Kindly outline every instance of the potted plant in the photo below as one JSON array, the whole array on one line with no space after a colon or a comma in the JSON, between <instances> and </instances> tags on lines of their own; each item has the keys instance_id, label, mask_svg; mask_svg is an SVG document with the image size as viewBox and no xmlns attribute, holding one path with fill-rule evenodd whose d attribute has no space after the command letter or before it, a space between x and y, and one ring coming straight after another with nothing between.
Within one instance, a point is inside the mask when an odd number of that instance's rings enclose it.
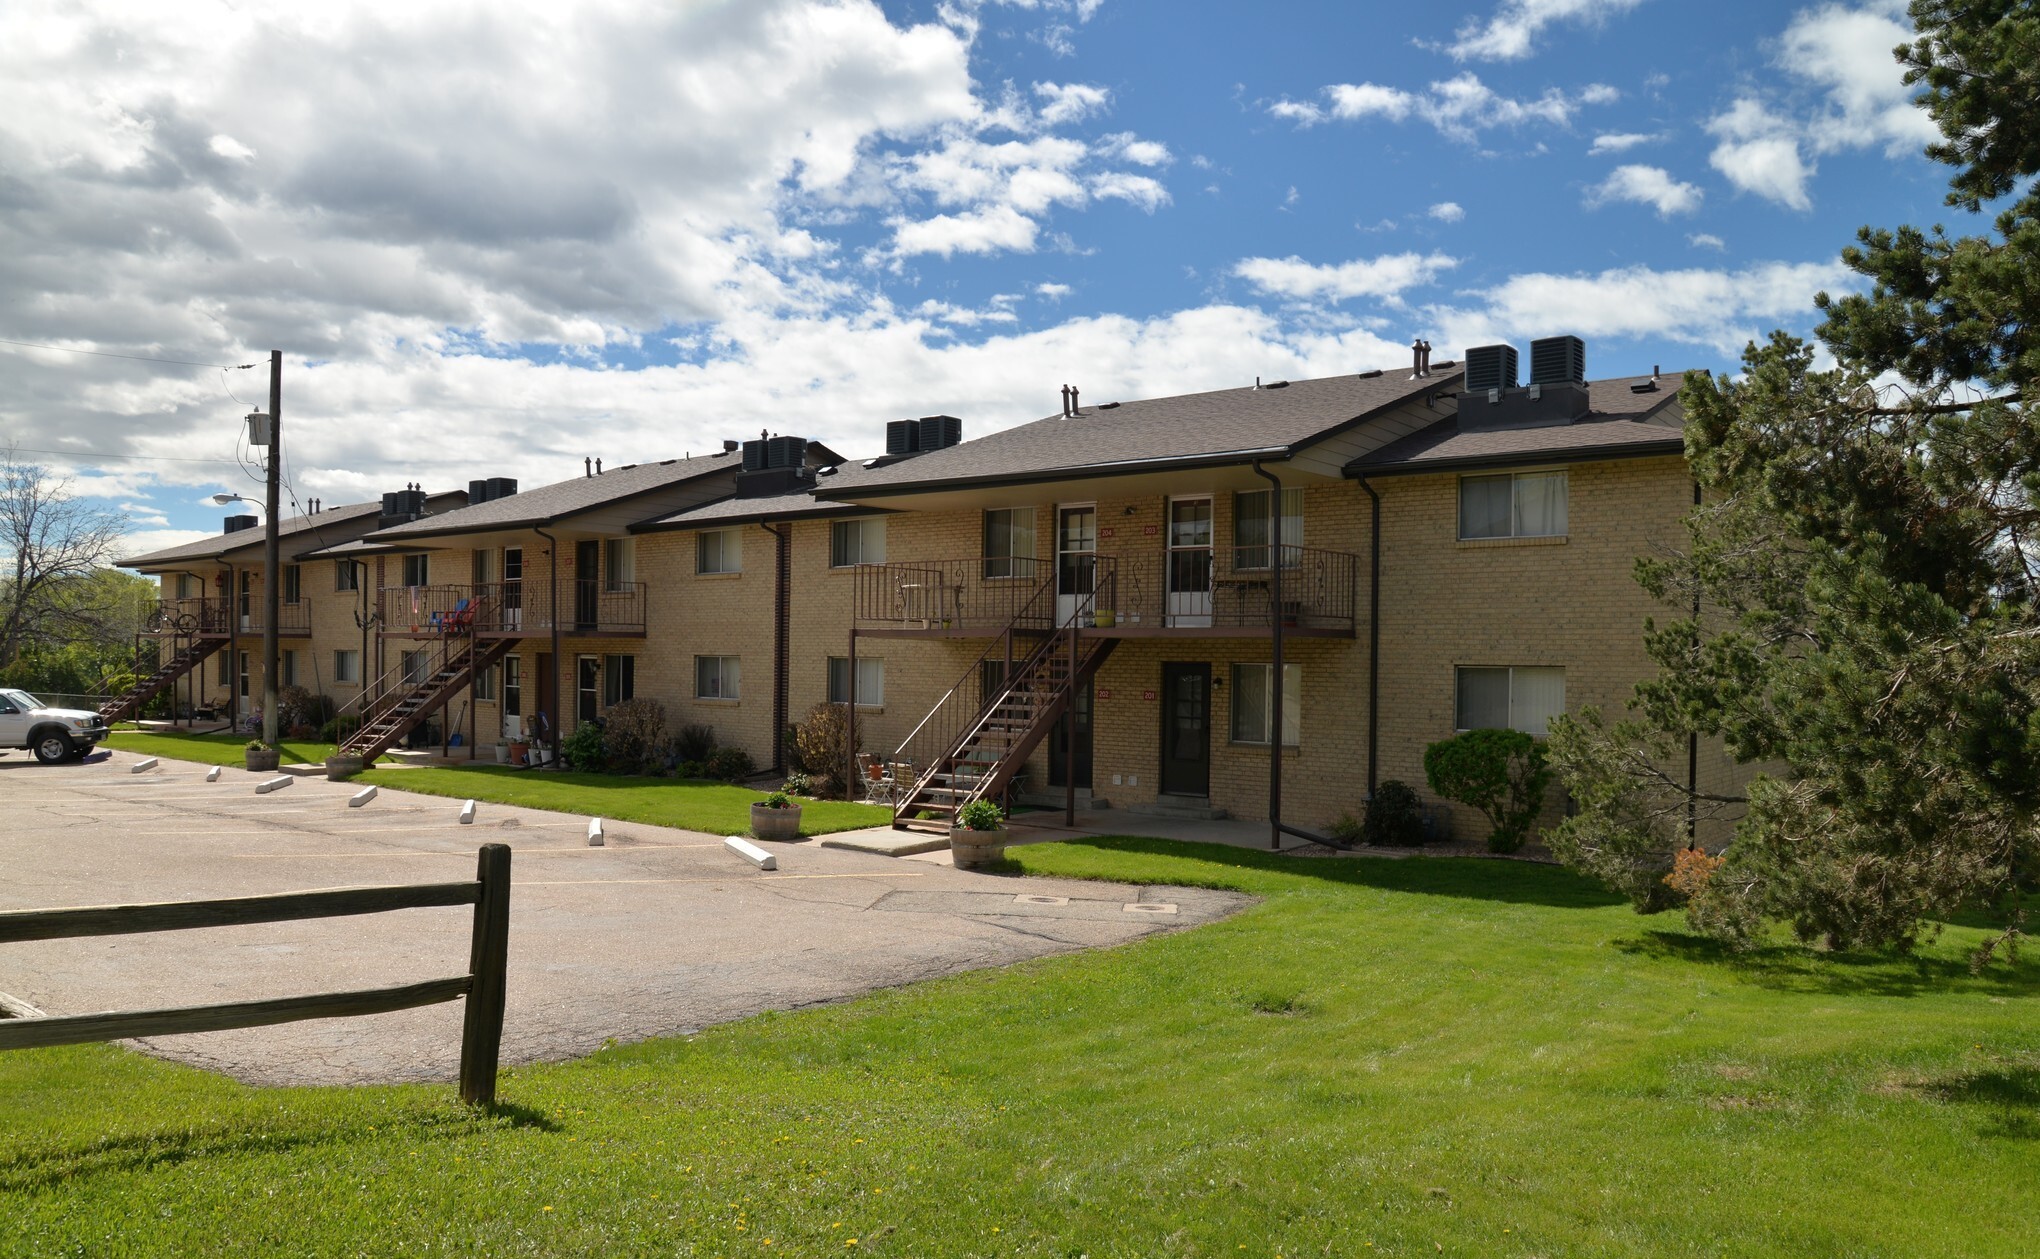
<instances>
[{"instance_id":1,"label":"potted plant","mask_svg":"<svg viewBox=\"0 0 2040 1259\"><path fill-rule=\"evenodd\" d=\"M244 749L246 769L252 772L273 772L279 768L281 753L279 749L268 744L258 738L248 742Z\"/></svg>"},{"instance_id":2,"label":"potted plant","mask_svg":"<svg viewBox=\"0 0 2040 1259\"><path fill-rule=\"evenodd\" d=\"M761 840L791 841L798 840L802 806L784 791L774 791L761 801L752 803L750 812L751 830L754 837Z\"/></svg>"},{"instance_id":3,"label":"potted plant","mask_svg":"<svg viewBox=\"0 0 2040 1259\"><path fill-rule=\"evenodd\" d=\"M1003 815L997 804L987 799L976 799L963 806L950 833L950 843L954 865L960 869L976 869L997 863L1004 859L1004 851L1010 837Z\"/></svg>"}]
</instances>

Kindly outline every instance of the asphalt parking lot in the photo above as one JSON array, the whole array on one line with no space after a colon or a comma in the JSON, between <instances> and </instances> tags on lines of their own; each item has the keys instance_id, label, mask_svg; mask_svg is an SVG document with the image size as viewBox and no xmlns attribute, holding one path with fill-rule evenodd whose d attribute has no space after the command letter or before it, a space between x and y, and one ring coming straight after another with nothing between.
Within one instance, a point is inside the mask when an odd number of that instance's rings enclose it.
<instances>
[{"instance_id":1,"label":"asphalt parking lot","mask_svg":"<svg viewBox=\"0 0 2040 1259\"><path fill-rule=\"evenodd\" d=\"M579 1057L605 1042L680 1033L757 1013L836 1001L873 989L1080 948L1115 945L1216 920L1247 899L1224 892L984 875L924 862L797 844L773 845L780 869L764 873L728 851L716 835L608 822L605 847L587 846L587 817L485 804L471 826L457 824L458 801L387 790L363 809L346 807L355 786L308 778L267 796L253 793L262 776L231 767L207 784L205 766L169 761L138 775L133 754L99 752L90 762L44 768L20 753L0 758L0 910L209 898L309 889L472 879L478 845L504 841L514 849L505 1063ZM203 1004L400 984L465 972L472 912L464 906L268 925L0 945L0 990L54 1015ZM135 1042L149 1052L268 1085L453 1079L457 1068L460 1002L390 1014Z\"/></svg>"}]
</instances>

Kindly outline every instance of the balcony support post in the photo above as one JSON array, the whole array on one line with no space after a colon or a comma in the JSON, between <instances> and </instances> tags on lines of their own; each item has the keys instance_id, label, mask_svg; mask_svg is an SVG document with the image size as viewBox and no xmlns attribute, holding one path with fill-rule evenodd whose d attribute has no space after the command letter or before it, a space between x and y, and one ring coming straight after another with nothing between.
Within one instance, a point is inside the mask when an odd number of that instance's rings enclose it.
<instances>
[{"instance_id":1,"label":"balcony support post","mask_svg":"<svg viewBox=\"0 0 2040 1259\"><path fill-rule=\"evenodd\" d=\"M1371 804L1377 787L1380 640L1381 518L1381 497L1363 475L1357 481L1371 501L1370 549L1369 656L1367 763L1367 801Z\"/></svg>"},{"instance_id":2,"label":"balcony support post","mask_svg":"<svg viewBox=\"0 0 2040 1259\"><path fill-rule=\"evenodd\" d=\"M853 613L853 622L849 635L847 669L846 738L845 799L855 799L854 793L863 789L858 777L856 712L857 692L857 631ZM889 767L882 772L890 773Z\"/></svg>"}]
</instances>

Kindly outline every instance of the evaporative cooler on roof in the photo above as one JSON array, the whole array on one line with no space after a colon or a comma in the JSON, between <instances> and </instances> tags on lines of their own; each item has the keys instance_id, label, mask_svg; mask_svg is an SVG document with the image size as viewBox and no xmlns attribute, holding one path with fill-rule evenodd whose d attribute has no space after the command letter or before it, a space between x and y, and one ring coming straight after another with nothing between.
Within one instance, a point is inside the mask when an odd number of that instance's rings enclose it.
<instances>
[{"instance_id":1,"label":"evaporative cooler on roof","mask_svg":"<svg viewBox=\"0 0 2040 1259\"><path fill-rule=\"evenodd\" d=\"M959 417L944 415L922 417L918 422L919 449L924 452L941 449L958 444L961 439L961 421Z\"/></svg>"},{"instance_id":2,"label":"evaporative cooler on roof","mask_svg":"<svg viewBox=\"0 0 2040 1259\"><path fill-rule=\"evenodd\" d=\"M803 436L774 436L767 441L766 467L771 468L799 467L803 464L807 442Z\"/></svg>"},{"instance_id":3,"label":"evaporative cooler on roof","mask_svg":"<svg viewBox=\"0 0 2040 1259\"><path fill-rule=\"evenodd\" d=\"M1576 336L1562 335L1532 341L1530 348L1531 364L1530 384L1538 385L1584 384L1586 380L1584 342Z\"/></svg>"},{"instance_id":4,"label":"evaporative cooler on roof","mask_svg":"<svg viewBox=\"0 0 2040 1259\"><path fill-rule=\"evenodd\" d=\"M886 454L896 456L916 453L920 450L919 435L920 429L917 420L896 420L886 423Z\"/></svg>"},{"instance_id":5,"label":"evaporative cooler on roof","mask_svg":"<svg viewBox=\"0 0 2040 1259\"><path fill-rule=\"evenodd\" d=\"M1472 348L1467 351L1465 385L1469 392L1484 392L1490 390L1515 388L1518 376L1518 353L1512 345L1500 344Z\"/></svg>"}]
</instances>

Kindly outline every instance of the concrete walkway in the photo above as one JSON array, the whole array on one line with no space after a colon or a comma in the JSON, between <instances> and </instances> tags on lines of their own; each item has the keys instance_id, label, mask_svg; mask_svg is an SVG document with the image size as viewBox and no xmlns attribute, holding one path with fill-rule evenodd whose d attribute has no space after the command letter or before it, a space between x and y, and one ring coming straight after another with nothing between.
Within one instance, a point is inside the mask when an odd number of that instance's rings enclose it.
<instances>
[{"instance_id":1,"label":"concrete walkway","mask_svg":"<svg viewBox=\"0 0 2040 1259\"><path fill-rule=\"evenodd\" d=\"M384 789L370 806L347 808L353 785L306 778L270 795L253 794L260 777L232 767L207 784L205 766L168 760L135 775L135 754L101 751L85 764L42 767L21 754L0 759L0 910L209 898L332 887L471 879L480 843L510 842L514 855L506 1063L585 1055L604 1042L679 1033L761 1012L842 1000L873 989L1082 948L1120 944L1218 919L1248 903L1239 894L981 874L805 843L773 845L781 869L763 873L727 850L720 836L610 821L604 848L586 845L587 818L483 803L473 825L457 824L460 801ZM269 925L0 945L0 988L53 1015L155 1008L386 986L464 973L472 911L450 908ZM458 1002L414 1011L141 1042L147 1051L264 1084L453 1079L462 1007Z\"/></svg>"}]
</instances>

